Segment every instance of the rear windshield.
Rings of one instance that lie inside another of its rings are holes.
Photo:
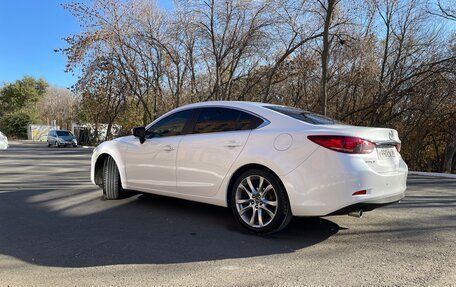
[[[269,109],[286,115],[307,123],[318,125],[326,125],[339,124],[343,124],[343,123],[327,117],[322,115],[317,114],[302,110],[298,108],[289,107],[283,106],[263,106]]]
[[[57,135],[60,136],[73,136],[71,132],[67,131],[56,131]]]

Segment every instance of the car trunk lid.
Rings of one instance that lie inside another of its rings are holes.
[[[374,143],[376,147],[373,152],[368,154],[356,155],[349,155],[352,156],[362,156],[367,164],[375,171],[379,173],[389,173],[397,171],[399,168],[400,160],[401,156],[398,150],[400,146],[401,142],[399,138],[397,130],[386,128],[381,128],[361,127],[345,125],[324,125],[313,131],[311,133],[322,134],[328,134],[328,132],[333,135],[341,135],[361,138]]]

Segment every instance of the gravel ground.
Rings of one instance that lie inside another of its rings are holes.
[[[101,199],[101,191],[90,183],[89,176],[91,149],[47,148],[45,144],[17,143],[13,142],[10,149],[0,152],[0,286],[456,286],[456,179],[435,178],[415,175],[409,177],[407,195],[403,202],[366,213],[361,219],[344,216],[308,219],[296,217],[283,232],[267,237],[259,237],[246,233],[239,228],[228,210],[223,208],[151,195],[129,194],[127,198],[117,201],[105,201]]]

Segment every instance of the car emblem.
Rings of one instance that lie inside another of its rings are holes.
[[[389,139],[392,140],[394,139],[394,134],[392,130],[390,130],[389,135]]]

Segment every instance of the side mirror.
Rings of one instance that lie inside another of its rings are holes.
[[[139,138],[141,144],[143,144],[145,142],[145,138],[146,132],[145,127],[136,127],[132,129],[132,133],[134,136]]]

